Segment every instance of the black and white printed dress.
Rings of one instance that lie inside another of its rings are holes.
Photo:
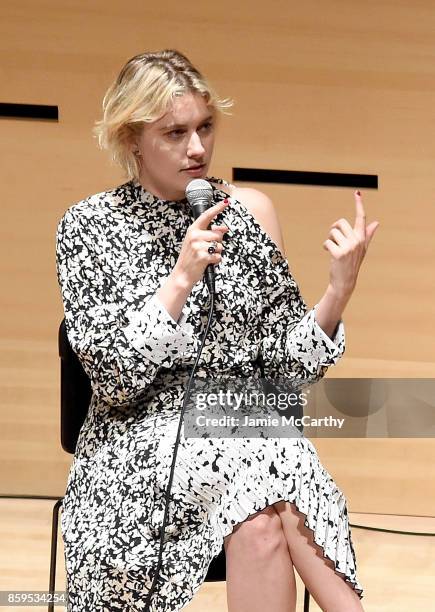
[[[187,200],[164,201],[148,192],[134,179],[110,190],[88,197],[68,208],[58,224],[56,250],[58,279],[61,287],[68,338],[91,380],[93,395],[68,477],[61,522],[64,543],[69,612],[134,612],[142,610],[153,577],[159,551],[159,527],[163,520],[164,500],[184,392],[207,320],[209,297],[205,281],[196,283],[176,323],[155,294],[176,263],[185,234],[193,219]],[[306,516],[305,523],[342,578],[362,597],[344,495],[320,462],[315,447],[306,437],[282,438],[185,438],[182,431],[173,483],[160,578],[152,599],[152,612],[176,611],[187,605],[203,582],[210,562],[222,549],[224,537],[251,515],[280,500],[291,502]],[[258,373],[258,355],[262,356],[266,377],[298,377],[314,382],[322,377],[329,366],[336,363],[345,350],[344,322],[340,321],[331,340],[315,321],[315,307],[308,311],[282,253],[243,204],[229,196],[229,205],[214,220],[230,227],[223,240],[225,247],[221,263],[216,266],[216,310],[199,363],[198,375],[215,379],[223,376],[251,377]],[[227,197],[224,180],[211,178],[215,203]]]

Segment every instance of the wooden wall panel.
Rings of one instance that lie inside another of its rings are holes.
[[[430,0],[411,2],[367,1],[293,2],[194,4],[97,1],[91,3],[18,0],[0,8],[2,66],[0,84],[0,101],[59,105],[59,123],[1,120],[2,193],[1,258],[2,277],[0,334],[2,411],[0,415],[0,492],[62,494],[71,457],[59,449],[59,367],[57,355],[57,329],[63,312],[55,274],[54,245],[56,224],[67,207],[86,196],[111,187],[125,179],[98,149],[91,135],[92,122],[99,117],[103,93],[124,62],[137,52],[173,47],[185,52],[209,77],[221,94],[236,99],[232,117],[223,118],[212,171],[214,175],[230,178],[232,166],[378,174],[379,190],[362,192],[369,220],[378,219],[381,223],[365,261],[356,290],[344,314],[347,342],[346,354],[330,376],[435,376],[433,306],[435,295],[433,226],[434,222],[435,105],[433,32],[435,28],[435,6]],[[323,462],[346,493],[353,511],[433,514],[434,496],[426,479],[434,477],[434,440],[315,440]],[[256,185],[274,198],[281,219],[290,267],[309,306],[319,300],[328,282],[328,254],[321,248],[332,222],[343,216],[353,222],[354,208],[352,189],[272,185]]]

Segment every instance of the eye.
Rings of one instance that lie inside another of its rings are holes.
[[[174,129],[176,130],[172,130],[166,134],[172,138],[177,138],[181,137],[184,133],[184,130],[180,129]]]
[[[202,125],[200,129],[204,131],[208,131],[212,129],[213,127],[213,123],[210,121]]]

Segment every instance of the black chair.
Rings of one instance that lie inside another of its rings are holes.
[[[89,379],[76,354],[72,349],[67,336],[64,318],[60,325],[58,335],[58,344],[61,363],[61,446],[67,453],[74,454],[80,430],[84,422],[90,402],[92,393]],[[55,589],[59,511],[62,505],[63,497],[56,501],[53,511],[49,585],[50,601],[48,608],[49,612],[54,612],[53,596]],[[208,570],[205,581],[226,581],[226,560],[224,547],[218,556],[213,559]],[[309,612],[309,592],[305,588],[304,603],[304,612]]]

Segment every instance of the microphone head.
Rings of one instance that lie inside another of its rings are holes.
[[[213,199],[213,189],[211,185],[208,181],[201,179],[195,179],[189,182],[185,190],[186,197],[192,209],[193,216],[195,220],[212,205]],[[215,295],[215,274],[213,265],[209,264],[205,270],[205,280],[207,284],[210,295]],[[208,227],[211,228],[211,222]]]
[[[185,191],[186,197],[192,208],[199,207],[203,208],[204,210],[210,206],[213,199],[213,189],[208,181],[201,179],[194,179],[188,183]]]

